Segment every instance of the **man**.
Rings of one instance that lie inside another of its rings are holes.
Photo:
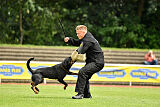
[[[76,32],[79,39],[74,39],[70,37],[65,37],[64,40],[65,42],[74,46],[81,46],[76,50],[78,53],[79,54],[86,54],[86,62],[85,66],[80,69],[78,75],[78,77],[76,85],[75,92],[79,92],[78,93],[77,95],[72,97],[74,99],[91,98],[92,98],[89,88],[89,80],[92,76],[94,73],[99,72],[102,68],[103,70],[104,64],[104,56],[101,48],[98,42],[88,30],[87,32],[87,27],[83,25],[78,25],[76,28]]]
[[[145,59],[144,63],[147,65],[158,65],[158,61],[153,53],[153,51],[151,50],[145,55]]]

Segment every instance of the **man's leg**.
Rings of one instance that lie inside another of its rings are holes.
[[[84,94],[84,90],[86,86],[86,83],[89,83],[87,81],[90,79],[88,78],[92,76],[88,76],[93,74],[95,73],[91,72],[91,68],[94,67],[92,63],[90,63],[86,65],[82,68],[80,70],[78,74],[78,79],[77,80],[75,92],[78,92],[80,94]]]
[[[158,60],[153,60],[152,65],[158,65]]]
[[[87,82],[91,77],[93,74],[99,71],[104,67],[102,65],[101,67],[97,66],[94,62],[92,63],[90,63],[86,65],[82,68],[81,68],[79,72],[77,81],[76,86],[76,87],[75,91],[79,93],[77,95],[72,97],[74,99],[79,99],[83,98],[84,94],[85,86],[87,90],[87,86],[88,88],[90,87],[85,85],[88,84],[89,86],[89,82]]]
[[[72,97],[72,99],[82,99],[84,96],[84,90],[86,83],[86,78],[87,78],[85,74],[86,73],[82,73],[81,69],[78,74],[78,78],[76,84],[75,92],[79,92],[78,93],[77,95]]]
[[[144,60],[144,64],[147,65],[151,65],[151,62],[145,61]]]
[[[84,94],[84,98],[92,98],[90,91],[89,81],[88,78],[85,84],[84,91],[82,92],[83,91],[78,91],[78,86],[76,86],[76,92],[81,93],[79,94],[83,93]],[[77,83],[77,85],[78,85],[78,84]]]
[[[89,81],[89,79],[86,83],[84,91],[84,98],[92,98],[90,91]]]
[[[76,85],[75,92],[78,92],[78,94],[83,94],[84,93],[84,89],[86,85],[87,77],[88,76],[84,73],[85,72],[81,70],[83,69],[81,69],[78,74],[78,77]]]

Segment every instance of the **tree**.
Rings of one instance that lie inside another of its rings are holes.
[[[94,35],[96,39],[100,42],[101,46],[107,47],[130,48],[159,48],[160,42],[160,37],[159,39],[160,31],[160,1],[156,0],[101,0],[70,0],[70,2],[67,0],[5,0],[1,0],[0,8],[0,12],[1,16],[0,19],[0,27],[2,30],[0,33],[1,38],[0,43],[15,43],[41,45],[65,45],[63,38],[64,38],[62,30],[59,25],[58,20],[61,19],[65,29],[65,31],[68,36],[75,37],[75,27],[80,24],[83,24],[87,26],[89,31]]]

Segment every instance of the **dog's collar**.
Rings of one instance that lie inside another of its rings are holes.
[[[69,74],[72,73],[70,71],[66,69],[61,65],[61,68]]]

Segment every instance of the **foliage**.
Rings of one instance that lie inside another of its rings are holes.
[[[34,0],[1,0],[0,9],[0,15],[1,13],[0,22],[0,26],[1,30],[0,35],[0,43],[16,44],[20,43],[20,38],[21,34],[20,29],[20,7],[22,7],[22,25],[24,38],[23,39],[23,44],[44,45],[49,45],[47,46],[56,45],[66,45],[63,41],[64,35],[61,28],[59,24],[59,19],[63,24],[64,28],[67,35],[76,38],[75,27],[80,24],[83,24],[87,26],[89,31],[92,33],[102,46],[106,47],[129,48],[154,48],[158,49],[160,45],[160,37],[159,39],[160,31],[160,2],[157,0],[151,0],[147,1],[143,0],[90,0],[69,0]]]

